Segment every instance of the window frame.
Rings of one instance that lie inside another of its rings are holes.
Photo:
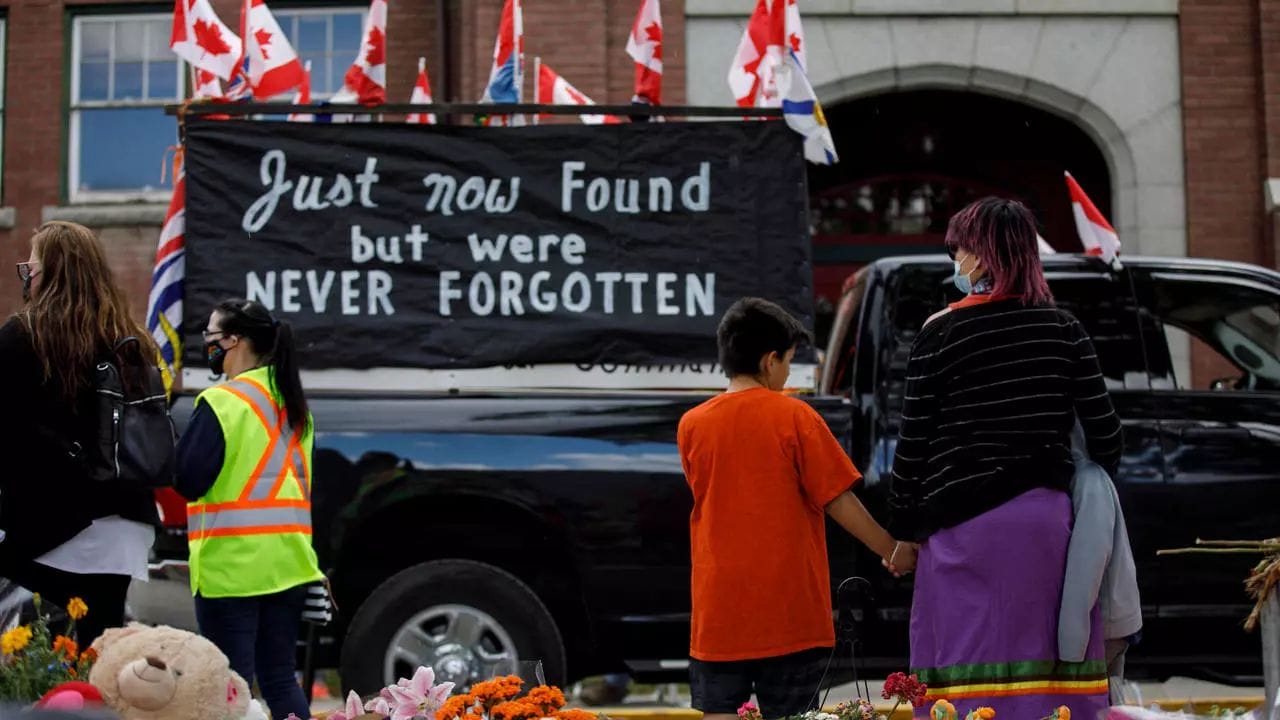
[[[7,105],[6,99],[7,95],[7,32],[8,28],[7,21],[7,15],[0,14],[0,198],[3,198],[4,143],[6,124],[5,124]]]
[[[172,192],[168,187],[152,190],[80,190],[81,137],[81,112],[87,110],[122,108],[162,108],[167,104],[179,103],[189,92],[186,64],[175,55],[178,97],[166,100],[147,100],[123,102],[115,100],[80,101],[82,29],[85,23],[133,21],[139,22],[160,21],[172,23],[172,14],[150,10],[140,10],[136,12],[121,11],[76,13],[71,17],[69,42],[66,48],[69,68],[66,111],[67,131],[65,175],[67,200],[73,204],[145,202],[161,203],[168,200]],[[148,80],[145,70],[143,76],[144,87]],[[109,56],[109,65],[116,60]]]

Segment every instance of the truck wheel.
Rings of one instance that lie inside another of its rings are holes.
[[[533,591],[518,578],[494,566],[466,560],[444,560],[419,564],[398,573],[375,588],[353,616],[341,650],[340,671],[344,688],[365,695],[413,674],[420,665],[433,668],[438,682],[455,682],[460,689],[495,676],[516,674],[521,662],[541,660],[547,683],[563,684],[567,672],[564,644],[553,617]]]

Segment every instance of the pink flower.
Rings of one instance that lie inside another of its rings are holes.
[[[365,704],[365,711],[371,713],[375,713],[384,717],[390,717],[392,714],[392,702],[387,692],[387,696],[380,696],[373,699]],[[381,692],[386,693],[385,689]]]
[[[359,697],[354,691],[350,691],[343,710],[334,712],[329,716],[329,720],[354,720],[364,714],[365,710]]]
[[[411,720],[419,716],[430,716],[443,705],[454,688],[455,684],[448,682],[436,685],[434,673],[431,668],[419,667],[410,681],[401,680],[396,686],[387,688],[392,699],[392,720]]]
[[[762,716],[758,707],[754,704],[748,701],[738,709],[737,713],[739,720],[762,720]]]

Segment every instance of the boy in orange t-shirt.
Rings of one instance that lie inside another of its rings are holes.
[[[798,715],[812,708],[835,639],[824,518],[826,514],[878,554],[894,573],[909,572],[915,565],[915,546],[894,541],[849,490],[861,476],[820,415],[804,402],[777,392],[784,388],[797,347],[810,336],[800,323],[775,303],[747,297],[728,309],[718,328],[720,360],[731,380],[728,391],[689,411],[679,423],[678,443],[685,474],[695,500],[690,520],[692,567],[691,687],[694,707],[708,716],[732,715],[755,693],[765,718]]]

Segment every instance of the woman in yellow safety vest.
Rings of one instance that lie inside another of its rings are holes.
[[[200,631],[226,654],[233,669],[252,684],[254,677],[275,719],[310,717],[308,705],[296,678],[295,656],[307,586],[323,579],[311,541],[311,472],[313,424],[300,380],[291,325],[277,320],[259,303],[236,298],[216,305],[203,334],[210,369],[228,380],[202,391],[178,449],[178,489],[187,499],[191,583]]]

